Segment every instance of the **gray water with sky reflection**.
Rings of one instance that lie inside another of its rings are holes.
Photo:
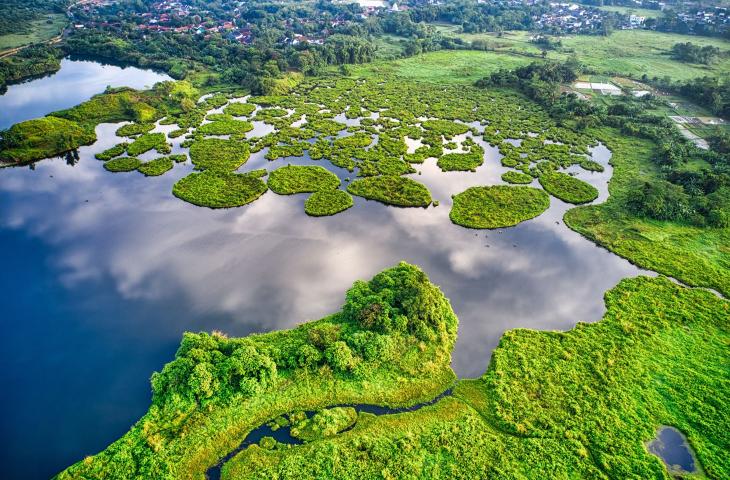
[[[504,230],[469,230],[449,222],[450,196],[471,186],[502,183],[498,151],[484,144],[488,159],[475,173],[441,172],[430,159],[412,177],[424,183],[441,205],[435,208],[399,209],[355,197],[355,207],[334,217],[312,218],[303,213],[304,195],[278,196],[270,191],[248,206],[226,210],[212,210],[191,205],[171,196],[172,184],[193,170],[191,165],[177,165],[163,177],[147,178],[136,172],[111,174],[92,155],[120,141],[113,135],[118,125],[105,124],[97,127],[98,143],[80,149],[80,161],[73,167],[60,158],[38,162],[33,170],[27,167],[0,170],[0,256],[3,267],[0,285],[5,293],[2,309],[0,361],[3,365],[0,381],[4,385],[2,426],[4,478],[46,478],[66,466],[100,450],[124,433],[146,410],[150,399],[149,375],[172,358],[183,332],[221,330],[233,336],[284,328],[339,310],[347,287],[403,260],[419,265],[445,292],[461,322],[452,365],[460,377],[475,377],[483,373],[502,333],[509,328],[569,329],[578,321],[599,321],[604,311],[603,294],[622,278],[638,275],[640,270],[563,226],[562,215],[569,206],[551,197],[551,208],[538,218]],[[606,199],[610,167],[603,173],[580,172],[580,176],[600,189],[599,202]],[[266,161],[260,151],[241,169],[278,168],[290,160]],[[592,154],[605,166],[611,154],[601,145]],[[342,179],[355,174],[331,167]],[[304,158],[290,163],[322,164]],[[127,80],[136,73],[128,69],[122,76]],[[181,137],[173,142],[178,152]]]

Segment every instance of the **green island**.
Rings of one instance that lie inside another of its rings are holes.
[[[268,187],[274,192],[281,195],[288,195],[300,193],[308,193],[320,191],[337,189],[340,184],[340,180],[335,174],[320,166],[301,166],[290,165],[276,169],[270,173],[267,180]]]
[[[301,414],[299,421],[292,421],[291,433],[292,437],[309,442],[326,438],[331,437],[351,427],[356,423],[358,415],[356,409],[352,407],[334,407],[332,408],[322,409],[316,412],[310,417]]]
[[[119,157],[108,161],[104,163],[104,168],[111,172],[128,172],[136,170],[143,166],[143,162],[137,158],[129,156],[131,157]]]
[[[432,201],[430,193],[425,186],[409,178],[389,175],[370,177],[356,180],[348,185],[347,190],[351,194],[371,200],[376,200],[388,204],[403,207],[427,207]]]
[[[332,190],[320,190],[315,192],[307,198],[304,205],[305,213],[311,216],[329,216],[334,215],[350,208],[354,205],[353,197],[345,191],[337,189]]]
[[[197,169],[204,170],[234,171],[244,164],[248,160],[250,153],[248,145],[245,143],[222,139],[213,138],[196,140],[190,147],[190,159]]]
[[[54,117],[45,117],[39,119],[31,120],[15,125],[3,133],[2,142],[2,149],[0,149],[0,161],[11,162],[20,164],[70,151],[82,145],[91,143],[97,139],[93,132],[89,132],[77,124],[66,119]]]
[[[206,170],[198,173],[193,173],[181,179],[173,185],[173,194],[182,200],[202,207],[217,208],[228,208],[242,206],[252,202],[268,191],[267,185],[260,177],[265,175],[266,171],[255,171],[244,174],[214,170]]]
[[[161,157],[144,163],[138,167],[138,171],[146,176],[158,176],[163,174],[172,169],[174,164],[173,159],[169,157]]]
[[[109,149],[103,151],[95,154],[96,159],[104,161],[111,160],[112,158],[120,156],[125,153],[129,144],[125,142],[123,142],[109,148]]]
[[[707,291],[679,286],[664,278],[641,277],[624,280],[606,294],[606,315],[596,324],[579,323],[568,332],[539,332],[521,328],[505,333],[482,378],[455,382],[448,362],[456,334],[456,318],[443,295],[418,268],[403,263],[377,275],[369,282],[357,282],[348,292],[341,312],[293,329],[231,340],[219,334],[186,334],[173,362],[152,377],[153,399],[149,412],[123,437],[107,449],[70,467],[56,478],[113,478],[138,475],[159,478],[198,478],[236,447],[252,430],[285,414],[297,419],[296,434],[310,441],[294,447],[271,440],[247,447],[222,466],[223,479],[325,477],[329,478],[482,477],[493,475],[516,477],[572,474],[581,477],[618,477],[668,478],[663,463],[644,448],[659,425],[674,425],[686,434],[706,475],[719,478],[730,466],[725,451],[728,440],[722,407],[730,382],[721,372],[726,366],[730,304]],[[337,435],[352,419],[350,411],[320,412],[304,422],[299,412],[345,403],[408,405],[432,398],[450,386],[451,393],[435,403],[412,412],[382,415],[358,414],[353,428]]]
[[[454,197],[450,217],[453,222],[464,227],[482,229],[492,229],[512,226],[535,217],[546,211],[550,204],[549,197],[545,192],[535,188],[527,187],[496,186],[488,187],[472,187]]]
[[[566,202],[576,204],[587,203],[595,200],[598,196],[598,190],[593,186],[570,175],[558,172],[548,172],[539,176],[539,182],[548,193]]]
[[[528,174],[512,170],[503,174],[501,177],[502,180],[508,183],[515,184],[529,184],[533,182],[533,177]]]

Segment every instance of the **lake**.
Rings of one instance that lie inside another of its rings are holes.
[[[498,150],[484,144],[487,158],[475,173],[441,172],[431,158],[411,176],[427,185],[441,206],[424,209],[399,209],[355,197],[355,207],[334,217],[312,218],[303,214],[305,195],[279,196],[270,191],[248,206],[226,210],[211,210],[190,205],[170,195],[173,183],[191,171],[191,164],[179,165],[162,177],[147,178],[137,172],[111,174],[92,155],[119,142],[114,133],[118,125],[104,124],[97,127],[98,143],[79,149],[80,159],[74,166],[59,158],[38,162],[35,166],[0,170],[0,257],[4,270],[0,285],[5,293],[0,328],[4,412],[2,424],[4,478],[46,478],[121,436],[147,409],[150,398],[149,376],[172,358],[184,331],[220,330],[234,336],[289,327],[337,311],[353,281],[366,278],[402,260],[419,265],[444,290],[461,322],[452,365],[460,377],[481,376],[502,333],[509,328],[569,329],[578,321],[599,321],[604,311],[603,294],[622,278],[642,273],[635,267],[563,226],[562,215],[569,206],[554,198],[545,214],[512,228],[487,231],[466,230],[449,222],[450,196],[471,186],[502,183]],[[265,161],[263,151],[253,155],[243,169],[272,168],[287,164],[321,164],[308,159]],[[579,176],[600,189],[599,203],[606,198],[610,166],[602,173],[581,172]],[[51,82],[48,88],[63,90],[63,71],[37,82]],[[611,154],[603,146],[593,150],[593,158],[606,166]],[[77,103],[60,106],[49,96],[47,104],[36,106],[43,113]],[[125,69],[119,82],[135,82],[137,69]],[[9,90],[4,101],[12,103],[16,90]],[[333,167],[341,178],[353,175]],[[177,153],[180,138],[173,141]]]
[[[169,76],[152,71],[131,67],[123,67],[101,64],[94,61],[62,59],[60,70],[53,74],[27,82],[9,86],[6,94],[0,96],[0,131],[18,122],[40,117],[54,111],[72,107],[105,90],[107,86],[117,87],[126,86],[138,89],[150,87],[155,83],[166,80],[172,80]]]

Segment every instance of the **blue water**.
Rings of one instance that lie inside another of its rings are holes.
[[[695,460],[690,448],[685,437],[676,429],[672,427],[664,426],[659,429],[656,439],[649,444],[649,451],[655,455],[659,456],[670,471],[674,472],[678,470],[689,473],[696,472]]]
[[[31,167],[0,169],[0,284],[4,294],[0,309],[0,373],[2,417],[0,424],[2,479],[44,479],[88,455],[98,452],[124,433],[147,409],[150,398],[149,376],[172,358],[183,332],[221,330],[232,336],[291,327],[338,310],[348,287],[357,279],[365,279],[402,260],[420,265],[450,300],[461,322],[452,366],[462,378],[481,375],[502,333],[508,328],[569,329],[578,321],[598,321],[604,312],[603,293],[623,278],[641,273],[635,267],[564,227],[561,217],[568,206],[553,198],[550,209],[539,217],[509,229],[487,232],[464,229],[449,222],[450,195],[473,185],[498,183],[504,170],[494,149],[489,148],[487,162],[474,173],[442,173],[432,161],[418,167],[422,174],[413,177],[426,184],[442,205],[426,209],[399,209],[356,198],[354,208],[331,218],[310,218],[303,213],[304,195],[278,196],[269,192],[247,207],[215,211],[190,205],[171,196],[172,183],[191,172],[191,165],[178,165],[163,177],[147,178],[138,173],[110,174],[92,155],[118,142],[115,125],[99,125],[96,145],[79,148],[80,162],[71,166],[62,159],[44,160]],[[250,159],[245,169],[278,167],[287,161],[267,162],[262,151]],[[600,201],[605,200],[609,168],[605,174],[580,174],[601,189]],[[606,165],[609,152],[598,148],[596,158]],[[42,113],[60,108],[55,100],[48,100]],[[131,82],[133,69],[122,73]]]
[[[126,86],[138,89],[151,87],[155,83],[165,80],[172,80],[169,76],[148,70],[131,67],[122,67],[111,65],[104,65],[93,61],[62,59],[61,69],[57,72],[42,78],[19,84],[9,86],[6,94],[0,96],[0,131],[18,122],[43,116],[51,112],[72,107],[105,90],[107,86],[117,87]]]

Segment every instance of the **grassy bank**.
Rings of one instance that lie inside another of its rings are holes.
[[[0,36],[0,52],[11,49],[31,44],[43,42],[47,41],[61,34],[67,22],[67,17],[63,14],[48,14],[42,19],[34,20],[30,22],[30,32],[21,34],[9,34]]]
[[[713,288],[730,297],[730,229],[699,227],[680,223],[639,218],[629,213],[625,205],[627,195],[633,183],[638,180],[655,178],[659,176],[658,167],[651,159],[654,154],[654,145],[649,141],[622,135],[615,130],[606,128],[595,132],[613,152],[611,160],[614,170],[609,186],[610,197],[604,204],[576,208],[568,211],[564,218],[567,225],[602,246],[640,266],[675,278],[688,285]]]

